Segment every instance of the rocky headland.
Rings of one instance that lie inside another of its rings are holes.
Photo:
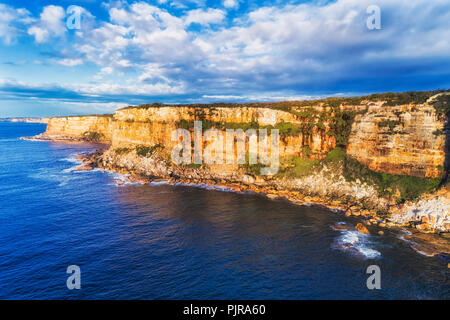
[[[130,181],[146,183],[156,180],[163,180],[172,183],[201,184],[231,189],[237,192],[257,192],[272,198],[285,199],[299,205],[321,205],[343,214],[360,217],[361,223],[356,228],[359,232],[383,233],[382,228],[406,228],[411,233],[406,236],[416,250],[428,255],[445,254],[450,256],[450,190],[448,182],[449,158],[449,109],[450,93],[446,91],[412,92],[396,94],[377,94],[365,97],[270,103],[192,105],[168,105],[156,104],[133,106],[118,110],[112,115],[64,117],[49,118],[46,132],[33,138],[37,140],[84,141],[108,144],[93,154],[80,156],[83,163],[79,170],[100,168],[126,174]],[[261,165],[237,164],[174,164],[171,160],[171,151],[178,142],[171,139],[172,132],[177,129],[187,129],[194,138],[193,121],[202,121],[204,129],[278,129],[280,133],[279,159],[280,165],[278,172],[272,175],[260,175]]]

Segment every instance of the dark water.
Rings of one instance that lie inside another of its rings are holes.
[[[0,123],[0,299],[117,299],[223,299],[366,299],[394,298],[405,299],[450,298],[447,263],[437,258],[427,258],[412,251],[396,234],[362,237],[350,232],[340,233],[329,226],[339,222],[356,223],[353,219],[319,208],[295,206],[280,200],[271,201],[260,196],[208,190],[193,187],[161,185],[116,185],[114,174],[101,172],[73,172],[75,154],[92,150],[95,146],[24,141],[17,138],[41,133],[46,126],[37,124]],[[66,286],[66,268],[70,265],[80,265],[82,290],[68,290]],[[381,267],[381,290],[368,290],[366,268],[373,263]],[[345,243],[354,243],[346,249],[341,246]]]

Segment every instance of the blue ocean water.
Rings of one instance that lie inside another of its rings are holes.
[[[319,207],[299,207],[281,200],[269,200],[261,196],[209,190],[193,187],[164,185],[117,185],[117,175],[100,171],[73,172],[75,154],[96,150],[94,145],[25,141],[18,138],[44,132],[45,124],[0,123],[0,299],[425,299],[450,298],[447,262],[417,254],[393,232],[380,236],[363,236],[350,231],[340,232],[329,227],[337,223],[354,224],[358,221]],[[381,290],[368,290],[366,268],[374,263],[381,268]],[[81,290],[68,290],[66,269],[69,265],[78,265],[81,269]]]

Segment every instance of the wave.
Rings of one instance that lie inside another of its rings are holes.
[[[196,187],[201,189],[212,190],[227,192],[235,192],[234,190],[228,187],[224,186],[218,186],[205,184],[187,183],[181,182],[177,182],[172,185],[177,186],[181,186]]]
[[[77,172],[75,169],[79,167],[82,163],[83,162],[76,157],[81,153],[74,153],[76,154],[72,154],[65,158],[60,159],[60,161],[68,162],[76,165],[62,170],[63,173],[68,173]]]
[[[29,175],[29,177],[35,179],[48,181],[53,182],[57,182],[60,187],[67,185],[73,178],[71,176],[62,174],[59,172],[53,172],[49,169],[45,168],[43,168],[38,170],[38,171],[34,173]]]
[[[169,185],[171,184],[169,180],[164,180],[160,181],[151,181],[149,184],[153,186],[165,185]]]
[[[352,255],[361,257],[365,259],[377,259],[381,257],[381,253],[371,247],[375,244],[371,240],[370,236],[361,233],[355,230],[341,230],[341,235],[336,239],[332,246],[334,248],[352,254]],[[346,223],[337,223],[341,225]]]
[[[144,183],[140,182],[133,182],[128,179],[128,177],[131,175],[127,174],[123,174],[115,172],[109,171],[105,171],[108,175],[112,177],[113,181],[114,182],[107,184],[110,185],[118,186],[131,185],[141,185]]]

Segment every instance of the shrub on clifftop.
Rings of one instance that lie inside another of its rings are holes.
[[[104,137],[104,135],[100,133],[96,132],[95,132],[88,131],[84,132],[82,136],[83,140],[90,142],[100,142]]]

